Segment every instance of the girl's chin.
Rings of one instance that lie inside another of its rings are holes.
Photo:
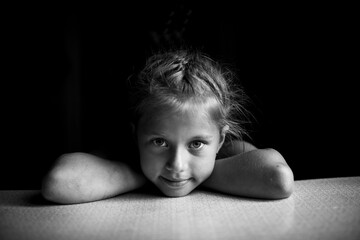
[[[165,196],[170,197],[183,197],[189,194],[192,191],[175,191],[161,190]]]
[[[197,186],[195,183],[194,179],[190,179],[184,182],[178,183],[172,183],[167,181],[163,179],[161,179],[156,185],[163,193],[165,195],[169,197],[182,197],[187,195],[193,191],[196,187]]]

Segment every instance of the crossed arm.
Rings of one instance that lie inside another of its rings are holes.
[[[48,174],[44,177],[42,185],[42,194],[45,199],[55,202],[65,204],[81,203],[86,202],[95,201],[112,197],[125,192],[131,191],[142,186],[146,180],[142,175],[136,172],[127,165],[121,162],[108,160],[91,154],[83,153],[71,153],[60,156]]]
[[[248,143],[238,141],[223,147],[219,154],[220,159],[217,160],[212,174],[203,184],[203,186],[213,190],[236,195],[251,197],[273,199],[285,198],[291,195],[293,188],[293,173],[280,153],[272,149],[258,149]],[[74,153],[61,156],[50,171],[43,180],[42,193],[45,198],[54,202],[66,204],[79,203],[99,200],[115,196],[122,193],[136,189],[144,185],[146,181],[144,176],[136,172],[124,163],[107,160],[90,154],[82,153]]]
[[[259,149],[246,142],[236,141],[231,144],[222,148],[220,152],[220,159],[216,161],[212,175],[203,183],[203,186],[218,191],[230,194],[248,197],[271,199],[277,199],[289,197],[293,193],[294,177],[292,171],[281,154],[277,151],[273,149]]]

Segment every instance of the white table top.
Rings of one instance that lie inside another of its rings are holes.
[[[148,240],[173,239],[222,239],[289,239],[293,240],[300,239],[304,240],[319,239],[360,239],[360,177],[337,178],[295,181],[295,191],[291,197],[283,200],[263,200],[244,198],[199,190],[196,190],[187,196],[179,198],[172,198],[141,192],[134,192],[125,194],[109,199],[90,203],[70,205],[51,205],[41,200],[38,190],[10,191],[0,191],[0,239],[4,240],[11,239],[49,239],[53,240],[62,239],[70,240],[75,239],[144,239]]]

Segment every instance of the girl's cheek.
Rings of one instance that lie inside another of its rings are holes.
[[[208,157],[203,159],[200,161],[194,161],[192,165],[191,164],[192,172],[197,175],[201,178],[206,178],[211,175],[212,172],[215,164],[215,157],[212,157],[208,156]]]
[[[159,168],[155,165],[157,164],[153,164],[153,161],[148,159],[141,159],[141,168],[144,175],[150,180],[151,180],[155,179],[158,171],[157,168]]]
[[[141,157],[140,162],[144,172],[152,173],[156,173],[160,171],[163,165],[163,161],[162,158],[155,154],[143,154]]]

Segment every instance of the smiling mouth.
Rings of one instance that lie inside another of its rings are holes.
[[[187,179],[175,180],[170,180],[161,176],[160,177],[160,178],[162,181],[163,182],[167,185],[174,188],[178,188],[183,186],[187,184],[187,183],[191,181],[192,178]]]

